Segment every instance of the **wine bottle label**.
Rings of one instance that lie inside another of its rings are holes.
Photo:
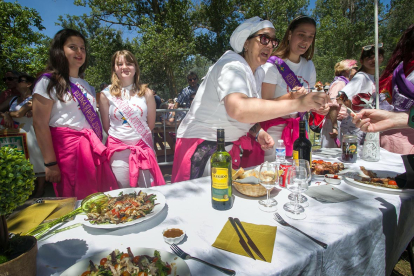
[[[299,159],[299,152],[295,150],[293,150],[293,159],[295,160]]]
[[[216,201],[228,201],[229,199],[229,190],[228,192],[229,186],[228,181],[229,173],[227,168],[212,168],[212,199]]]

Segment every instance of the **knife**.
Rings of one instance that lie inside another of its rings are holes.
[[[248,241],[248,244],[253,250],[262,260],[266,261],[266,260],[257,247],[247,233],[241,223],[239,219],[237,218],[233,219],[242,231],[246,237]]]
[[[247,244],[244,240],[235,223],[233,218],[231,217],[229,217],[229,220],[239,237],[239,242],[242,246],[245,251],[249,256],[255,260],[256,260],[254,256],[250,250]]]

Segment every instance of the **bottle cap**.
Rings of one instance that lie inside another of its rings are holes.
[[[285,141],[281,139],[280,139],[277,141],[280,143]]]

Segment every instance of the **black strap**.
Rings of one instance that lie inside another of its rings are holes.
[[[18,98],[18,96],[16,96],[10,101],[9,106],[9,110],[14,101],[16,101]]]

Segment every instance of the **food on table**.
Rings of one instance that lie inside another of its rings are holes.
[[[148,214],[153,210],[155,205],[156,195],[152,194],[148,194],[139,190],[139,193],[133,192],[135,193],[126,194],[124,195],[122,191],[117,197],[109,197],[108,202],[94,212],[90,212],[86,214],[88,218],[86,220],[93,224],[116,224],[129,222],[139,218],[144,217]]]
[[[326,176],[325,174],[325,177],[335,179],[340,179],[339,176],[334,174],[334,175],[327,174]]]
[[[232,180],[234,180],[238,178],[244,174],[244,170],[241,166],[237,171],[233,169],[232,170]]]
[[[171,265],[161,260],[160,254],[156,249],[154,252],[154,257],[146,255],[140,255],[134,256],[129,247],[127,249],[128,253],[121,252],[117,249],[115,250],[105,258],[102,258],[99,265],[95,264],[90,260],[89,268],[80,276],[153,276],[166,276],[171,274]]]
[[[365,176],[362,176],[362,178],[354,178],[354,180],[362,183],[377,186],[393,189],[398,189],[397,182],[396,184],[395,178],[389,177],[383,178],[377,177],[377,175],[375,172],[368,170],[363,166],[359,166],[361,170]]]
[[[180,229],[176,228],[172,228],[167,230],[166,230],[163,235],[168,238],[174,238],[179,237],[185,233]]]
[[[246,170],[248,171],[244,171],[244,173],[238,178],[242,179],[252,176],[257,177],[258,179],[258,175],[257,171],[253,170]]]
[[[334,174],[338,174],[339,171],[344,170],[344,164],[340,162],[333,162],[335,163],[328,162],[321,160],[313,160],[312,162],[311,169],[312,173],[316,175]]]

